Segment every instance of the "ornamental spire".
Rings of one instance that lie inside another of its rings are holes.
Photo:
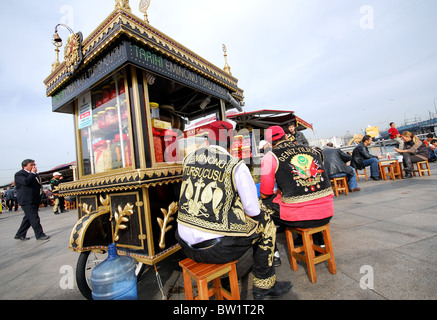
[[[227,62],[227,49],[225,45],[223,44],[222,46],[224,54],[225,62],[224,71],[230,75],[232,75],[231,70],[230,72],[230,67]]]

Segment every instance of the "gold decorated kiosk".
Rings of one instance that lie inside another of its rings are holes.
[[[181,160],[186,152],[190,141],[184,138],[182,133],[187,122],[211,114],[216,114],[218,119],[225,119],[226,110],[234,108],[242,109],[243,91],[237,87],[238,80],[232,76],[227,62],[224,69],[218,68],[150,25],[146,13],[144,20],[132,15],[128,1],[116,1],[115,10],[84,40],[80,32],[76,33],[63,23],[56,26],[53,42],[56,54],[51,73],[45,81],[47,96],[52,98],[53,111],[74,115],[77,169],[76,181],[60,184],[60,193],[66,196],[76,196],[78,205],[78,221],[72,230],[69,247],[72,251],[80,253],[77,269],[77,280],[80,291],[88,298],[91,294],[87,284],[94,259],[91,255],[104,253],[110,243],[117,241],[118,253],[132,256],[140,264],[154,265],[179,249],[174,233],[182,170]],[[64,48],[64,61],[59,63],[59,52],[62,45],[61,31],[70,33]],[[149,1],[142,0],[139,9],[145,14]],[[117,224],[123,230],[115,230]]]

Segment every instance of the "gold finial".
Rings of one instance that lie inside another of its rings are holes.
[[[224,71],[230,75],[232,75],[231,70],[230,72],[230,67],[227,62],[227,50],[225,45],[223,44],[222,46],[224,54],[225,62]]]
[[[52,64],[52,68],[51,72],[53,72],[58,68],[60,64],[59,59],[59,54],[60,50],[58,49],[62,46],[62,42],[59,42],[53,41],[53,45],[55,46],[55,50],[54,50],[56,53],[56,59]]]
[[[144,18],[145,22],[149,23],[147,14],[147,10],[150,4],[150,0],[141,0],[140,4],[139,5],[139,10],[144,14]]]
[[[115,10],[124,10],[130,12],[131,12],[131,9],[129,5],[129,0],[115,0]]]

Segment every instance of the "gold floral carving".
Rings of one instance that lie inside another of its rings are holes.
[[[67,43],[65,46],[64,51],[64,55],[65,65],[68,72],[73,72],[75,67],[80,61],[81,58],[80,45],[81,38],[78,32],[75,34],[71,34],[68,38]]]
[[[132,215],[133,213],[133,207],[134,206],[129,203],[125,205],[124,209],[123,210],[120,204],[117,209],[119,211],[114,213],[114,216],[116,224],[114,235],[114,241],[118,241],[119,239],[119,230],[123,230],[127,228],[127,227],[124,223],[129,221],[128,217]]]
[[[161,208],[161,210],[163,214],[164,220],[158,217],[157,220],[159,225],[161,229],[161,235],[159,245],[160,248],[163,249],[165,248],[165,235],[168,231],[172,229],[172,225],[168,225],[168,224],[175,219],[171,216],[178,211],[178,206],[177,202],[172,202],[169,206],[168,210]]]

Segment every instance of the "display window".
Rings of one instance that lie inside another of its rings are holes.
[[[131,134],[129,124],[129,116],[127,98],[127,94],[125,88],[125,75],[119,72],[93,89],[87,92],[78,98],[78,113],[77,117],[83,165],[83,175],[89,175],[132,166],[131,141]]]

